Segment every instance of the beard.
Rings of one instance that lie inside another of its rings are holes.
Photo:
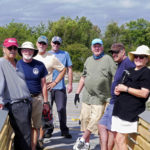
[[[28,56],[24,54],[23,53],[23,58],[27,60],[29,60],[34,56],[32,55]]]
[[[45,50],[41,48],[37,49],[40,51],[38,52],[44,52]]]

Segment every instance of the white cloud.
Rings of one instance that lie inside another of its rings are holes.
[[[120,5],[121,3],[122,7],[127,8],[132,8],[137,6],[138,4],[139,6],[139,2],[130,0],[126,0],[124,1],[120,1]]]
[[[38,25],[41,21],[45,23],[47,23],[48,20],[53,21],[57,21],[60,17],[65,16],[70,17],[73,19],[77,16],[81,17],[84,16],[88,18],[92,23],[101,27],[101,26],[105,26],[110,22],[113,20],[121,24],[134,19],[140,18],[142,17],[146,19],[150,19],[149,14],[150,5],[150,1],[148,0],[106,0],[52,0],[1,0],[0,3],[1,8],[0,11],[1,16],[0,19],[0,25],[4,25],[7,24],[13,19],[18,22],[20,22],[31,25]]]

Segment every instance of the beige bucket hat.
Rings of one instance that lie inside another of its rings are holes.
[[[150,64],[150,51],[149,47],[145,45],[140,45],[142,46],[137,47],[136,51],[132,51],[128,53],[129,59],[132,61],[134,61],[134,55],[144,55],[148,56],[149,62]]]
[[[34,48],[34,46],[32,42],[27,41],[23,43],[19,49],[18,47],[18,53],[21,57],[22,56],[21,49],[30,49],[34,50],[34,52],[33,57],[37,55],[38,54],[38,50]]]

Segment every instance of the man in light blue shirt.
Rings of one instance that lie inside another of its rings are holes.
[[[69,134],[69,130],[66,124],[67,121],[66,116],[66,110],[67,98],[65,82],[64,78],[59,82],[58,82],[56,86],[52,89],[51,94],[52,99],[51,103],[53,106],[54,101],[55,101],[57,109],[60,125],[61,135],[67,138],[71,138],[73,137]],[[67,91],[68,93],[72,92],[72,81],[73,77],[72,68],[72,62],[68,52],[64,51],[63,51],[59,49],[62,42],[62,39],[60,37],[56,36],[55,35],[52,39],[51,44],[52,49],[49,52],[49,53],[54,54],[67,69],[68,77],[68,82]],[[54,82],[59,73],[57,70],[54,70],[53,73],[53,80]]]

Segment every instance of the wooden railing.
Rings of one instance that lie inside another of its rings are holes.
[[[14,136],[13,131],[10,125],[9,121],[8,112],[3,110],[0,110],[0,150],[11,150],[12,148],[12,144],[13,138]]]
[[[135,150],[150,150],[150,111],[146,111],[142,113],[139,117],[140,117],[139,119],[138,132],[134,134],[130,134],[128,140],[128,144],[130,148],[130,149]]]
[[[138,117],[140,117],[139,119],[138,132],[134,134],[130,134],[128,140],[128,144],[130,149],[133,150],[150,150],[150,111],[145,111]],[[3,110],[4,111],[0,110],[0,150],[11,150],[12,148],[12,143],[14,135],[11,127],[9,121],[8,112]]]

